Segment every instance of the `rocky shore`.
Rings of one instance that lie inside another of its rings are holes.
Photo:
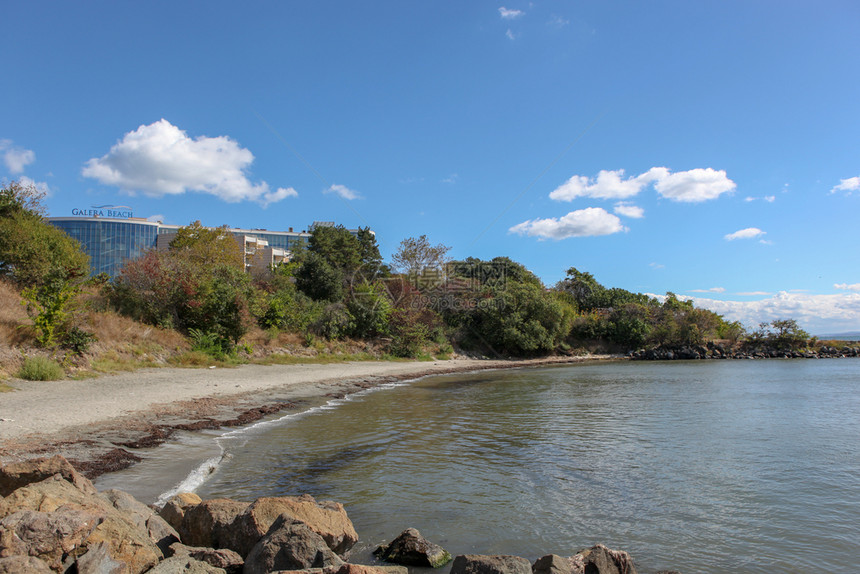
[[[446,550],[424,539],[417,530],[407,529],[390,544],[380,547],[375,553],[390,564],[361,565],[349,563],[349,551],[360,538],[341,503],[314,500],[310,495],[260,498],[250,503],[225,499],[202,500],[192,493],[177,494],[160,509],[146,506],[120,490],[99,491],[65,459],[59,456],[8,465],[0,469],[0,574],[26,573],[103,574],[267,574],[277,572],[312,574],[408,574],[407,566],[440,567],[452,560]],[[550,554],[534,562],[517,556],[461,555],[454,557],[450,574],[636,574],[632,559],[627,552],[612,550],[600,544],[566,557]]]
[[[687,360],[710,359],[754,359],[777,358],[793,358],[820,359],[831,358],[860,357],[860,346],[838,348],[830,346],[822,346],[813,350],[791,350],[763,347],[754,349],[708,342],[707,345],[675,347],[661,347],[639,350],[632,352],[627,356],[632,360]]]

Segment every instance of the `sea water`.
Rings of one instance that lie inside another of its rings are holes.
[[[631,552],[641,573],[673,568],[685,573],[855,571],[860,549],[860,363],[859,359],[746,361],[624,362],[500,371],[431,377],[341,399],[307,413],[272,418],[243,429],[182,435],[179,441],[152,451],[151,461],[109,479],[149,501],[192,487],[204,498],[225,497],[240,499],[306,493],[344,503],[361,539],[352,555],[356,561],[371,560],[371,550],[411,526],[455,554],[513,554],[533,559],[548,553],[567,555],[598,542]],[[173,468],[170,489],[164,483],[164,469],[186,459],[187,470]]]

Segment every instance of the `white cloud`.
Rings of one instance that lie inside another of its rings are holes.
[[[514,34],[511,29],[507,29],[506,33],[506,37],[510,40],[515,40],[516,36]]]
[[[569,20],[564,18],[557,15],[553,15],[548,23],[552,26],[558,27],[560,28],[566,26],[571,22]]]
[[[845,179],[841,179],[839,184],[831,189],[830,194],[835,193],[838,191],[845,191],[849,192],[856,191],[860,190],[860,176]]]
[[[699,202],[717,198],[723,193],[733,191],[736,186],[734,182],[726,177],[726,171],[718,171],[711,168],[697,168],[692,170],[673,173],[666,167],[652,167],[647,172],[624,179],[624,170],[601,170],[594,180],[585,176],[575,175],[549,194],[551,199],[562,201],[571,201],[579,197],[586,197],[604,199],[626,199],[637,195],[647,186],[652,183],[659,194],[674,201],[685,202]]]
[[[839,284],[834,284],[834,289],[854,291],[860,292],[860,283],[850,284],[844,283]]]
[[[510,228],[509,232],[542,238],[561,239],[572,237],[600,236],[612,234],[627,230],[621,223],[620,219],[601,208],[587,208],[571,212],[560,218],[536,219],[523,222]]]
[[[650,267],[654,269],[664,269],[665,267],[665,265],[654,262],[653,262],[649,264],[649,268]]]
[[[715,287],[707,289],[698,289],[690,290],[691,293],[722,293],[726,291],[726,289],[722,287]]]
[[[579,197],[586,197],[604,199],[625,199],[636,195],[647,185],[656,179],[668,173],[667,168],[652,168],[651,170],[638,176],[623,179],[624,173],[623,169],[609,171],[601,170],[595,180],[584,176],[575,175],[562,185],[549,194],[549,198],[560,201],[572,201]]]
[[[772,195],[768,196],[764,196],[763,198],[765,202],[771,203],[775,202],[776,198],[776,196]]]
[[[443,179],[442,182],[448,184],[454,184],[458,181],[459,177],[458,173],[454,173],[449,176],[448,177]]]
[[[35,187],[39,191],[43,193],[48,197],[52,195],[52,191],[49,186],[46,182],[37,182],[26,176],[20,176],[18,180],[19,184],[25,187],[33,185],[31,186]]]
[[[35,154],[32,150],[16,147],[11,140],[4,139],[0,141],[0,153],[2,153],[4,163],[12,174],[19,174],[23,172],[25,167],[35,161]]]
[[[711,168],[697,168],[692,170],[674,173],[661,178],[655,183],[655,188],[660,195],[674,201],[685,202],[700,202],[716,198],[724,193],[733,191],[736,187],[735,183],[727,177],[724,170],[715,170]]]
[[[617,203],[614,209],[614,212],[619,215],[626,217],[637,219],[644,217],[644,209],[640,207],[634,205],[623,203]]]
[[[780,319],[792,318],[797,320],[801,326],[812,334],[820,334],[860,330],[860,293],[825,295],[813,295],[802,293],[791,293],[783,291],[768,298],[756,301],[722,301],[704,298],[692,298],[696,306],[708,309],[723,315],[730,321],[739,321],[748,327],[754,328],[760,323]]]
[[[324,191],[325,194],[333,193],[339,196],[343,199],[348,200],[352,200],[361,198],[361,195],[357,192],[346,187],[345,185],[334,184]]]
[[[298,194],[293,188],[282,188],[272,191],[266,182],[252,183],[245,173],[255,158],[252,153],[227,136],[190,138],[184,131],[162,119],[149,125],[143,125],[128,133],[102,157],[89,159],[82,171],[83,176],[95,179],[103,184],[116,186],[130,194],[140,192],[151,197],[183,194],[189,192],[208,193],[228,202],[255,201],[264,206]]]
[[[500,6],[498,10],[502,19],[512,20],[517,19],[525,15],[525,12],[515,9],[508,9]]]
[[[762,291],[752,291],[750,292],[740,292],[736,293],[736,295],[745,296],[768,296],[772,294],[773,293]]]
[[[157,215],[152,215],[146,218],[147,221],[154,222],[162,223],[166,220],[165,219],[164,215],[160,214],[155,214]]]
[[[748,239],[758,237],[767,233],[759,229],[754,227],[750,227],[725,235],[724,238],[729,241],[733,241],[739,239]]]

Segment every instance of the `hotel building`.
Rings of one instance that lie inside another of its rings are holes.
[[[130,212],[94,209],[85,211],[73,210],[73,214],[77,212],[89,216],[51,217],[46,220],[80,242],[84,250],[90,256],[91,276],[103,273],[116,278],[126,261],[137,258],[150,249],[167,249],[181,226],[164,224],[130,216]],[[293,249],[301,242],[306,243],[311,235],[310,231],[274,231],[262,229],[247,229],[229,228],[229,232],[233,234],[243,251],[246,270],[259,266],[267,267],[289,260]],[[334,222],[314,222],[310,229],[319,226],[334,226]],[[350,230],[354,235],[359,230]]]

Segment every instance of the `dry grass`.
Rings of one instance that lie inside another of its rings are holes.
[[[27,314],[18,290],[10,284],[4,281],[0,281],[0,345],[9,346],[32,345],[35,341],[30,319]]]

